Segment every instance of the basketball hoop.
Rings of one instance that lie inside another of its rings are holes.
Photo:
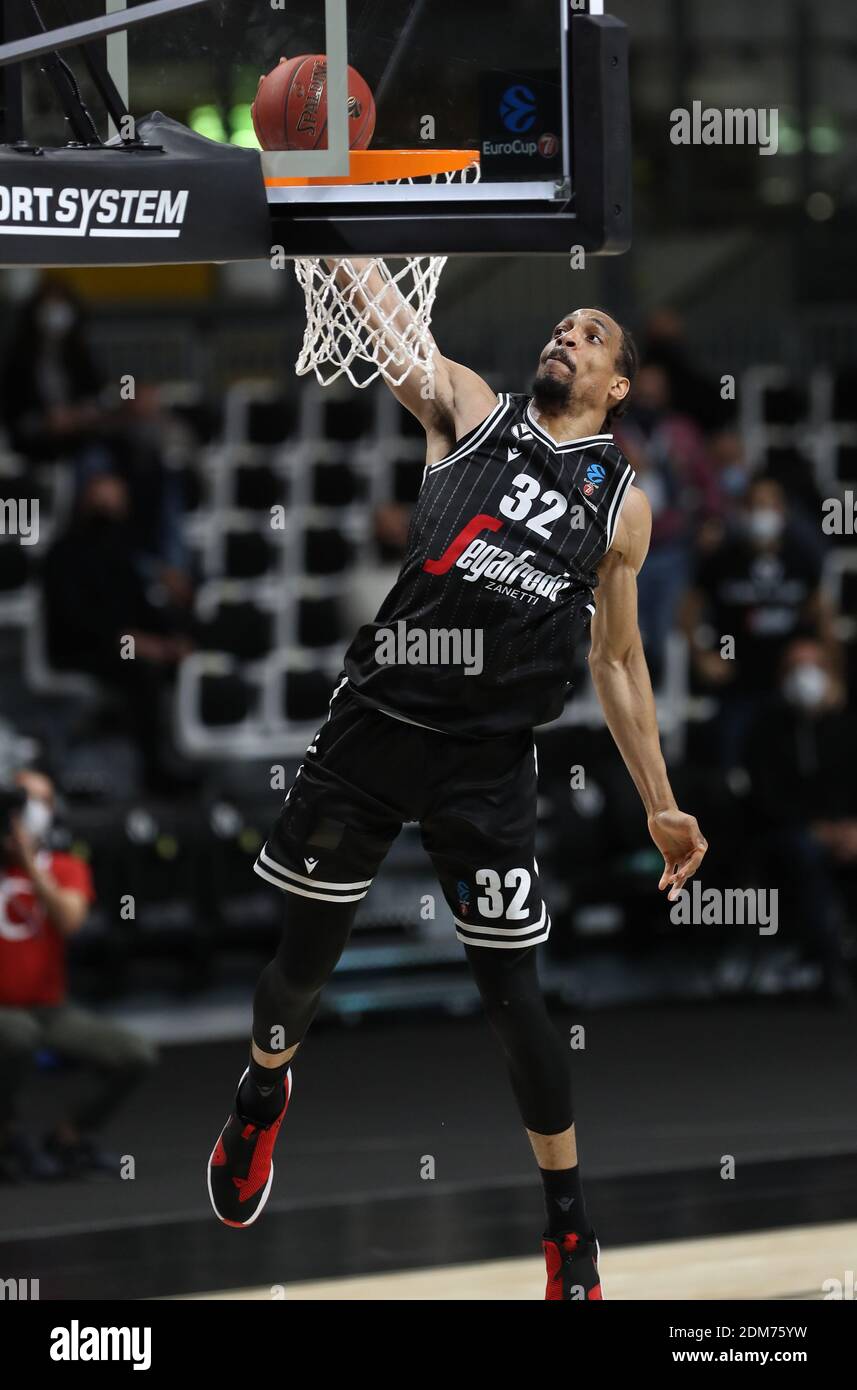
[[[320,384],[327,387],[343,375],[357,388],[364,388],[381,376],[391,385],[399,385],[414,369],[424,376],[430,373],[431,345],[431,317],[439,279],[448,257],[406,256],[395,270],[385,260],[373,259],[356,263],[347,258],[295,258],[295,272],[305,296],[306,326],[302,347],[294,368],[299,376],[313,371]],[[332,184],[337,182],[409,185],[430,183],[463,184],[479,182],[478,154],[470,151],[392,152],[352,151],[352,174],[347,180],[317,179],[306,183]],[[393,169],[409,168],[415,172],[389,177]],[[439,163],[456,167],[431,168]]]

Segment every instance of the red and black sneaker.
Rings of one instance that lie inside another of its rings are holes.
[[[233,1112],[221,1133],[208,1162],[207,1177],[209,1195],[214,1212],[225,1225],[244,1228],[254,1222],[266,1203],[273,1181],[273,1149],[290,1100],[292,1085],[290,1068],[286,1073],[284,1103],[279,1115],[269,1126],[261,1127],[245,1120],[239,1113],[237,1094]],[[239,1083],[239,1091],[247,1070]]]
[[[569,1232],[555,1236],[544,1236],[543,1243],[547,1268],[547,1281],[545,1299],[551,1301],[603,1300],[603,1295],[598,1268],[600,1253],[594,1231],[586,1241],[577,1232]]]

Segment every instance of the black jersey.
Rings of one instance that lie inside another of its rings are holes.
[[[443,459],[427,466],[410,527],[405,559],[398,578],[374,621],[361,627],[346,653],[345,670],[356,697],[389,713],[432,727],[477,737],[491,737],[544,723],[561,713],[571,678],[575,649],[592,620],[596,567],[611,545],[620,511],[635,474],[608,433],[558,444],[535,420],[528,396],[502,394],[495,409]]]

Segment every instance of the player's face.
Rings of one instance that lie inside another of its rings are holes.
[[[569,403],[602,404],[607,408],[613,403],[610,393],[611,385],[619,379],[614,365],[621,338],[621,330],[612,318],[600,311],[589,309],[578,309],[567,316],[556,325],[539,358],[538,377],[569,385]]]

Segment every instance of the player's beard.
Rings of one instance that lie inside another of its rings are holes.
[[[540,409],[552,413],[567,409],[572,404],[574,389],[574,376],[560,377],[540,371],[536,376],[532,384],[531,391],[536,406]]]

